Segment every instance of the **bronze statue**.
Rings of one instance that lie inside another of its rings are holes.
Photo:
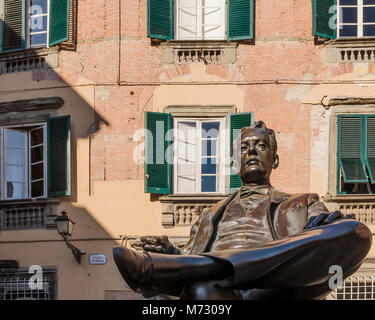
[[[239,174],[243,184],[240,190],[202,213],[196,223],[192,226],[190,240],[181,250],[165,237],[143,237],[144,253],[138,252],[122,247],[114,247],[113,252],[115,262],[121,274],[131,289],[148,297],[163,294],[177,296],[181,299],[323,299],[331,290],[328,285],[331,275],[328,270],[334,265],[342,268],[344,278],[354,273],[360,266],[371,247],[372,236],[370,230],[363,224],[353,219],[353,215],[344,215],[338,211],[330,213],[316,194],[306,194],[290,195],[274,189],[270,184],[271,169],[276,169],[279,163],[275,133],[259,120],[252,126],[242,129],[233,149],[235,167],[240,167]]]

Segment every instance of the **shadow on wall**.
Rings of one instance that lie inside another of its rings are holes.
[[[77,247],[86,252],[79,266],[54,227],[50,230],[44,229],[25,230],[25,221],[22,216],[12,220],[12,228],[3,229],[0,235],[0,259],[13,259],[18,261],[20,266],[40,265],[45,266],[56,266],[58,273],[58,299],[92,299],[119,298],[119,292],[122,298],[136,299],[127,288],[112,260],[112,247],[119,244],[120,238],[114,238],[87,209],[72,204],[79,201],[78,193],[82,192],[85,198],[90,194],[93,183],[93,172],[91,156],[100,150],[101,146],[94,146],[94,138],[104,125],[109,127],[110,123],[99,113],[95,110],[95,86],[91,83],[72,86],[60,76],[50,56],[58,58],[58,52],[65,47],[54,46],[46,50],[38,48],[26,48],[19,21],[14,21],[14,26],[0,22],[4,29],[0,59],[0,105],[8,108],[0,108],[0,126],[31,124],[35,121],[40,122],[50,117],[70,115],[71,195],[59,198],[58,212],[65,210],[76,224],[71,242]],[[30,205],[31,201],[17,199],[17,201],[0,201],[0,212],[19,207],[23,210]],[[90,254],[106,254],[108,258],[107,264],[100,266],[88,264]],[[52,97],[58,97],[64,101],[60,108],[40,102]],[[41,203],[46,199],[40,199],[36,203]],[[78,181],[83,181],[81,186]],[[57,159],[61,155],[55,155]]]

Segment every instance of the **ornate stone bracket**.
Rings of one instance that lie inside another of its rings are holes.
[[[50,47],[52,48],[32,49],[12,52],[2,53],[0,56],[0,74],[12,73],[25,71],[40,70],[53,69],[58,67],[58,47]]]
[[[203,62],[206,64],[233,64],[236,60],[236,50],[237,44],[236,42],[220,41],[185,41],[181,42],[177,41],[170,41],[162,43],[163,53],[163,63],[170,64],[185,64],[195,62]]]
[[[373,40],[363,40],[359,39],[357,40],[339,40],[331,41],[327,42],[326,53],[326,61],[329,63],[337,63],[360,62],[375,62],[375,46]]]

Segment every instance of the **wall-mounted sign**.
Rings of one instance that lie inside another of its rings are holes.
[[[89,257],[89,264],[98,265],[103,265],[107,263],[107,255],[105,254],[91,254]]]

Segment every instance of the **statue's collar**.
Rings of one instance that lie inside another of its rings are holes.
[[[285,193],[273,188],[271,188],[270,195],[270,201],[274,203],[280,203],[284,201],[285,200],[290,197],[290,194]]]

